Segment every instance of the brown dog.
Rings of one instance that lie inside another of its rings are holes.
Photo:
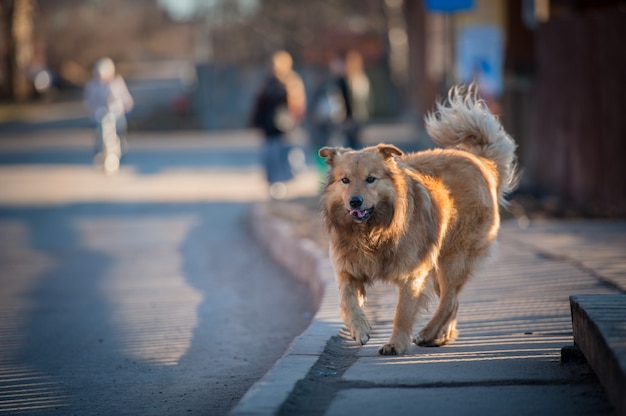
[[[322,197],[325,224],[330,236],[330,252],[336,274],[340,297],[341,311],[354,339],[362,345],[369,340],[371,329],[362,308],[365,297],[365,288],[375,280],[395,283],[399,288],[399,297],[391,340],[378,351],[384,355],[405,353],[412,339],[419,346],[439,346],[455,341],[458,294],[480,262],[488,257],[498,231],[500,222],[498,205],[506,204],[504,196],[515,188],[515,143],[481,100],[477,99],[475,89],[458,87],[450,90],[447,103],[438,103],[436,113],[426,116],[426,129],[436,143],[457,148],[435,149],[406,155],[394,145],[383,144],[358,151],[349,149],[324,147],[319,152],[330,167],[328,178]],[[439,296],[439,305],[433,317],[414,339],[413,332],[416,314],[426,307],[431,293]]]

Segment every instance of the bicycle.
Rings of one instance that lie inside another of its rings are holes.
[[[105,174],[107,175],[116,173],[119,169],[122,152],[121,140],[117,132],[116,119],[115,115],[111,112],[107,112],[103,117],[100,123],[100,131],[98,135],[101,147],[101,152],[96,155],[96,163],[100,164],[101,162]]]

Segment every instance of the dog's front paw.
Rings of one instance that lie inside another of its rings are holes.
[[[377,351],[381,355],[399,355],[404,353],[406,349],[401,349],[398,345],[390,343],[386,344]]]
[[[364,345],[370,340],[371,328],[370,326],[366,321],[361,323],[352,325],[351,330],[351,336],[359,345]]]
[[[392,336],[389,342],[382,347],[378,351],[380,355],[400,355],[405,353],[408,349],[410,345],[411,340],[411,336],[403,333],[399,333]]]

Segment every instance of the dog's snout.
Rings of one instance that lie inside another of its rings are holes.
[[[350,199],[349,204],[351,208],[355,209],[360,208],[363,204],[363,198],[360,196],[352,196]]]

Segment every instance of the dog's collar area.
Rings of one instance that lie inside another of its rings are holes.
[[[374,207],[371,207],[371,208],[363,210],[354,209],[350,210],[349,209],[349,213],[356,222],[363,222],[367,220],[372,214],[374,210]]]

